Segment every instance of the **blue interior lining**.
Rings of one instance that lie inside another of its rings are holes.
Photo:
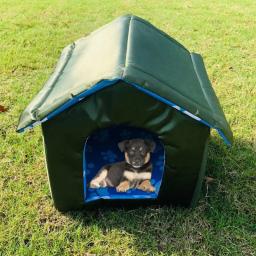
[[[118,126],[103,129],[96,132],[87,139],[85,143],[83,155],[83,171],[84,193],[84,201],[87,203],[95,200],[102,199],[152,199],[157,198],[160,188],[164,170],[165,159],[164,148],[159,139],[154,135],[142,129],[132,127]],[[156,144],[156,147],[154,151],[151,155],[151,161],[153,168],[151,183],[155,188],[155,192],[146,192],[136,189],[131,189],[126,192],[117,192],[116,189],[111,187],[94,189],[89,187],[88,185],[92,179],[97,173],[100,168],[107,164],[124,161],[124,153],[121,152],[118,147],[118,143],[121,141],[133,138],[138,138],[154,140]]]

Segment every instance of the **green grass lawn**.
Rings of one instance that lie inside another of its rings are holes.
[[[255,21],[256,11],[255,1],[240,0],[232,1],[168,1],[136,0],[117,1],[113,0],[61,1],[10,1],[0,0],[0,104],[8,108],[7,112],[0,113],[0,255],[86,255],[90,253],[103,255],[256,255],[256,79],[255,72],[256,66],[256,25]],[[213,182],[204,187],[199,204],[195,209],[167,208],[143,208],[131,210],[117,209],[96,209],[92,211],[61,214],[54,209],[50,195],[44,160],[40,127],[23,134],[16,134],[15,130],[19,115],[50,75],[63,47],[117,17],[127,13],[132,13],[146,19],[175,38],[191,50],[202,54],[212,83],[234,132],[234,146],[230,149],[226,148],[215,133],[212,138],[210,148],[207,175],[214,178]]]

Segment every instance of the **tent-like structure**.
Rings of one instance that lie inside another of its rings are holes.
[[[76,41],[64,49],[54,72],[42,89],[21,115],[17,131],[21,132],[42,123],[48,172],[52,194],[56,206],[60,211],[80,208],[99,198],[125,200],[129,198],[143,199],[147,198],[155,202],[175,203],[185,205],[193,205],[198,197],[205,169],[208,139],[211,128],[216,129],[227,145],[232,143],[232,132],[226,119],[208,78],[202,58],[199,54],[191,53],[178,42],[143,19],[132,15],[126,15],[119,18],[97,30],[88,36]],[[115,144],[120,140],[135,137],[151,138],[157,142],[157,151],[152,154],[156,192],[147,194],[132,190],[128,194],[116,193],[109,189],[94,191],[88,188],[88,181],[97,170],[101,164],[122,159]],[[110,200],[99,200],[105,203]]]

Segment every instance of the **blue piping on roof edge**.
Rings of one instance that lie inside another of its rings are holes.
[[[79,102],[85,98],[100,90],[113,85],[119,81],[123,81],[129,84],[137,89],[154,98],[166,104],[167,105],[172,107],[184,114],[188,116],[189,116],[195,120],[200,122],[205,125],[216,130],[226,145],[231,146],[231,143],[220,129],[213,126],[209,123],[181,107],[170,101],[164,98],[149,90],[142,87],[135,83],[132,83],[123,79],[119,79],[107,80],[103,80],[93,86],[89,89],[77,95],[52,112],[47,116],[41,120],[34,122],[34,123],[16,131],[20,133],[33,128],[48,120],[62,112],[71,106]]]

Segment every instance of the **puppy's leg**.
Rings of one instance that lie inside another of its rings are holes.
[[[93,188],[106,187],[106,183],[105,179],[107,176],[108,170],[106,168],[102,168],[97,174],[91,181],[89,185],[90,188]]]
[[[116,188],[117,192],[125,192],[130,189],[130,181],[128,180],[124,180],[120,182],[120,183]]]
[[[151,180],[143,180],[137,187],[137,189],[139,189],[146,192],[153,192],[155,191],[155,187],[153,186],[152,185],[150,181]]]

